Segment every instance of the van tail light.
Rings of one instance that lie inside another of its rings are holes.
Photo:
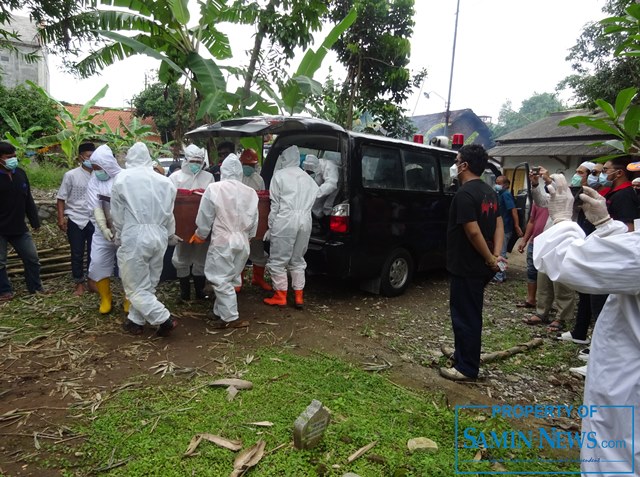
[[[330,215],[329,227],[332,232],[339,233],[347,233],[349,230],[349,220],[350,208],[348,203],[342,203],[333,207],[331,217]]]

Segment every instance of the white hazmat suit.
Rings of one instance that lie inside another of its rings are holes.
[[[583,473],[595,473],[606,476],[630,472],[635,462],[635,475],[640,467],[640,375],[640,231],[628,233],[625,223],[609,220],[603,198],[596,198],[598,194],[589,190],[594,203],[600,201],[603,219],[586,217],[596,225],[596,230],[587,237],[577,224],[570,221],[571,207],[565,207],[564,219],[535,238],[533,256],[535,266],[555,281],[561,282],[583,293],[595,294],[610,293],[609,297],[595,325],[587,370],[583,405],[596,409],[582,420],[582,432],[591,434],[597,442],[624,440],[625,445],[601,448],[583,445],[581,449],[581,469]],[[587,199],[582,193],[583,209],[587,215]],[[635,447],[632,454],[632,438],[635,438]],[[550,214],[557,215],[550,205]],[[567,203],[573,203],[573,199],[567,198]]]
[[[313,178],[319,187],[316,200],[312,209],[313,216],[319,218],[325,216],[330,215],[338,192],[339,170],[338,165],[333,161],[326,159],[319,159],[314,155],[306,155],[304,163],[305,170],[310,170],[314,172]]]
[[[205,151],[194,145],[190,145],[184,149],[185,158],[180,170],[173,173],[169,178],[178,189],[184,189],[192,191],[199,189],[205,190],[209,184],[214,183],[214,178],[212,174],[202,169],[205,158]],[[204,277],[204,267],[207,251],[207,244],[191,244],[187,242],[190,237],[180,237],[185,240],[177,244],[172,259],[172,263],[176,269],[178,278],[188,277],[192,272],[195,277]],[[200,168],[195,173],[192,164],[199,164]]]
[[[318,187],[315,181],[299,167],[300,156],[297,146],[292,146],[283,151],[278,161],[281,167],[274,174],[270,183],[270,191],[271,207],[269,216],[270,248],[270,255],[267,266],[271,276],[274,290],[285,292],[288,288],[287,269],[291,275],[292,285],[293,290],[304,290],[306,262],[303,258],[308,246],[312,225],[311,210],[318,193]]]
[[[104,181],[97,179],[96,174],[92,174],[87,186],[87,206],[90,212],[90,217],[95,229],[92,241],[91,258],[88,274],[89,279],[97,282],[112,275],[114,270],[116,247],[112,239],[105,238],[103,229],[105,224],[100,225],[96,219],[95,210],[105,207],[110,208],[100,197],[110,198],[114,180],[122,170],[118,164],[110,148],[106,145],[101,145],[92,153],[91,162],[99,166],[109,175],[109,179]]]
[[[241,182],[243,172],[241,164],[234,153],[226,157],[221,166],[221,180],[208,186],[202,198],[196,220],[197,229],[195,234],[202,240],[211,233],[211,241],[208,249],[205,267],[205,275],[214,288],[216,299],[213,309],[213,313],[227,323],[238,319],[237,300],[234,287],[241,285],[240,276],[249,255],[249,239],[255,236],[258,222],[258,198],[255,191]]]
[[[119,174],[113,185],[111,202],[113,222],[121,241],[117,254],[120,274],[125,292],[131,304],[127,318],[137,325],[144,325],[145,321],[151,325],[158,326],[170,319],[170,313],[156,297],[155,292],[163,266],[163,255],[167,245],[169,236],[175,235],[175,224],[173,210],[176,188],[168,178],[155,172],[147,147],[142,143],[137,143],[130,148],[126,157],[126,169]]]

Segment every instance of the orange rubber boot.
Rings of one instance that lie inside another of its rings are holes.
[[[241,281],[241,285],[238,287],[234,287],[235,292],[236,294],[240,293],[244,284],[244,269],[240,274]]]
[[[303,290],[294,290],[295,296],[295,307],[301,310],[304,306]]]
[[[287,305],[287,292],[285,289],[284,291],[280,290],[275,290],[273,297],[264,299],[263,302],[268,305],[285,306]]]
[[[271,285],[267,283],[264,279],[265,267],[259,267],[254,265],[253,268],[252,281],[252,285],[256,285],[264,290],[269,291],[273,290]]]

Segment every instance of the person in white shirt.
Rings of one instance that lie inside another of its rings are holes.
[[[189,300],[191,296],[190,289],[190,274],[193,278],[196,299],[205,299],[204,289],[206,281],[204,270],[208,244],[194,244],[184,240],[176,245],[172,259],[172,263],[176,269],[176,273],[180,283],[180,299]],[[192,144],[183,149],[185,158],[180,169],[169,176],[169,178],[178,190],[178,193],[197,190],[203,193],[209,185],[215,181],[212,174],[203,169],[206,154],[205,150]]]
[[[90,262],[91,246],[94,229],[93,224],[90,220],[91,212],[87,206],[86,193],[88,184],[92,171],[92,165],[90,159],[95,147],[94,143],[86,142],[79,146],[78,155],[79,166],[65,173],[59,190],[57,194],[57,222],[59,229],[66,233],[70,246],[72,275],[75,286],[74,294],[80,297],[86,290],[86,275]],[[83,265],[86,257],[86,270]]]

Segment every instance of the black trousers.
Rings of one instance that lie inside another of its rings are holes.
[[[91,245],[94,229],[93,224],[89,221],[86,226],[82,229],[73,221],[67,220],[67,235],[70,246],[72,275],[75,283],[83,283],[85,279],[90,263]],[[83,266],[85,253],[86,251],[86,270]]]
[[[608,295],[594,295],[579,293],[579,299],[575,325],[573,330],[571,333],[573,338],[583,340],[587,338],[588,329],[592,318],[596,321],[607,299]]]
[[[485,287],[491,277],[487,279],[481,278],[468,278],[451,274],[450,281],[450,310],[455,344],[454,367],[463,374],[472,378],[477,378],[480,366],[482,323],[483,300]]]

